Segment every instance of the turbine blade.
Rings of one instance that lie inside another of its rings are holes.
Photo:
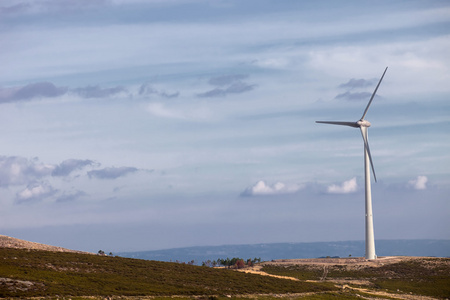
[[[367,132],[367,127],[362,127],[364,126],[360,127],[362,136],[364,141],[365,149],[367,149],[368,155],[375,181],[376,183],[377,181],[377,180],[375,172],[371,155],[370,148],[368,143]]]
[[[386,68],[376,87],[371,97],[361,118],[362,121],[365,117],[370,105],[371,105],[371,103],[376,93],[378,88],[379,88],[381,82],[388,68],[387,66]]]
[[[351,122],[335,121],[316,121],[316,123],[330,124],[335,125],[341,125],[353,127],[357,128],[360,127],[356,122]]]

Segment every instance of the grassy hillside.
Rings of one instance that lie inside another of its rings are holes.
[[[330,291],[337,289],[330,284],[302,282],[249,274],[223,269],[217,269],[173,263],[139,260],[135,259],[84,254],[55,252],[35,250],[0,248],[0,297],[65,296],[126,296],[153,295],[157,296],[180,295],[235,295],[263,293],[296,293]]]
[[[362,265],[353,266],[349,265],[335,265],[331,264],[327,265],[265,265],[261,270],[270,274],[294,277],[303,280],[319,280],[344,284],[357,287],[368,288],[375,291],[384,291],[392,293],[398,293],[428,296],[446,299],[450,298],[450,258],[405,258],[406,259],[395,263],[380,264],[380,266]]]

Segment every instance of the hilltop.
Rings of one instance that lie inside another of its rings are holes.
[[[52,246],[44,244],[32,242],[11,237],[3,235],[0,235],[0,248],[26,249],[33,250],[51,251],[56,252],[62,252],[85,253],[89,253],[87,252],[73,250],[55,246]]]

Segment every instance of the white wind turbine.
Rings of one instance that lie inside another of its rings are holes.
[[[377,91],[378,88],[388,68],[386,68],[377,85],[360,120],[353,122],[329,121],[316,121],[316,123],[320,123],[349,126],[356,128],[360,128],[364,143],[364,155],[365,177],[365,250],[365,259],[376,259],[373,224],[372,203],[371,191],[370,172],[369,161],[376,183],[376,178],[369,146],[368,141],[368,129],[371,125],[370,122],[364,119]]]

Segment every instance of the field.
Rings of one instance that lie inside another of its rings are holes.
[[[375,265],[362,260],[360,263],[338,262],[331,260],[300,260],[268,262],[259,264],[254,268],[244,270],[255,274],[235,271],[230,269],[203,267],[184,264],[152,261],[89,254],[22,249],[0,248],[0,298],[21,298],[42,297],[50,299],[167,299],[175,297],[179,299],[278,299],[434,299],[429,297],[445,299],[450,297],[450,259],[428,258],[390,262],[381,260]],[[281,278],[275,276],[287,276]]]

